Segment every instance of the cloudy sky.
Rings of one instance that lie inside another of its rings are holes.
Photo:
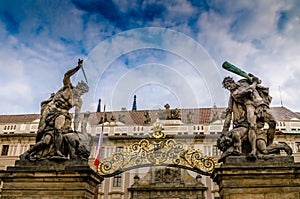
[[[40,103],[61,87],[64,73],[76,65],[79,58],[84,60],[84,68],[91,91],[84,96],[84,110],[95,111],[99,97],[106,103],[108,110],[119,110],[123,107],[131,110],[133,95],[137,96],[137,109],[148,109],[163,108],[165,103],[170,103],[171,108],[211,107],[215,104],[219,107],[226,106],[228,94],[221,86],[222,79],[226,76],[231,76],[237,81],[240,77],[222,69],[222,62],[228,61],[245,71],[261,78],[265,87],[270,87],[270,94],[273,98],[272,106],[285,106],[295,111],[300,111],[300,1],[296,0],[210,0],[146,0],[66,0],[62,1],[54,0],[1,0],[0,5],[0,99],[0,114],[39,113]],[[72,80],[74,85],[85,78],[79,70]]]

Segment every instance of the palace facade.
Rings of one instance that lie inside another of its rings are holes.
[[[225,108],[196,108],[194,109],[154,110],[117,111],[102,113],[104,112],[94,112],[90,114],[88,122],[88,131],[93,137],[93,143],[89,162],[91,167],[96,169],[93,163],[96,153],[99,136],[103,128],[103,141],[101,147],[101,159],[107,158],[112,156],[114,152],[120,152],[128,146],[144,138],[148,138],[149,134],[152,130],[154,122],[159,119],[163,127],[163,132],[168,136],[192,148],[201,150],[204,155],[212,156],[218,159],[220,152],[216,146],[217,140],[221,133],[223,125],[225,112]],[[171,199],[180,198],[195,198],[218,199],[218,188],[212,181],[209,176],[204,176],[194,172],[178,168],[164,167],[145,167],[143,168],[136,168],[111,177],[106,178],[99,186],[97,193],[98,198],[108,199],[161,198],[167,198]],[[7,166],[13,166],[18,157],[34,144],[40,116],[39,114],[24,114],[22,115],[0,115],[0,169],[5,170]],[[300,115],[285,107],[272,107],[271,111],[277,121],[275,142],[286,142],[293,150],[293,155],[296,161],[300,161]]]

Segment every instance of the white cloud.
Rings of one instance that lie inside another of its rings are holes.
[[[241,1],[233,3],[230,0],[222,3],[222,7],[225,11],[221,14],[213,10],[202,14],[198,21],[201,31],[198,36],[198,41],[203,44],[220,68],[223,61],[229,61],[247,72],[250,72],[260,77],[263,81],[264,85],[270,87],[270,93],[273,97],[273,101],[272,105],[280,105],[280,97],[278,89],[281,85],[282,95],[283,98],[288,98],[285,105],[293,107],[296,111],[300,109],[300,105],[297,102],[297,97],[300,93],[298,87],[299,83],[297,78],[293,78],[295,73],[300,70],[299,63],[299,46],[300,38],[298,34],[300,30],[299,21],[299,14],[296,16],[289,15],[289,19],[284,30],[278,31],[278,20],[280,12],[293,8],[291,5],[282,2],[272,3],[268,1]],[[241,78],[222,70],[223,76],[232,75],[237,79]],[[294,82],[291,84],[287,86],[287,82]],[[292,4],[292,1],[287,2]]]
[[[280,105],[280,98],[278,87],[281,86],[281,95],[285,105],[295,110],[300,110],[300,106],[298,102],[300,79],[300,57],[299,53],[300,29],[299,3],[295,1],[227,1],[217,0],[209,2],[210,9],[194,7],[189,1],[165,1],[159,3],[167,8],[161,17],[154,17],[153,21],[143,21],[147,18],[129,18],[124,25],[125,29],[131,27],[131,22],[136,27],[143,25],[159,27],[168,27],[186,35],[188,39],[197,33],[194,39],[205,48],[201,54],[195,54],[195,50],[192,46],[192,40],[176,41],[170,39],[158,40],[154,47],[161,45],[161,55],[142,53],[130,53],[125,49],[136,49],[141,45],[141,41],[135,38],[119,37],[115,34],[122,32],[121,28],[105,17],[75,8],[71,2],[65,1],[60,4],[56,2],[49,2],[46,6],[41,2],[34,1],[30,4],[10,5],[13,14],[20,24],[18,33],[10,34],[6,30],[5,24],[0,21],[0,68],[2,88],[0,96],[2,100],[0,112],[5,113],[32,112],[38,112],[40,101],[48,97],[50,93],[59,89],[62,84],[62,79],[64,72],[76,65],[77,60],[93,49],[95,54],[108,53],[100,56],[92,62],[96,68],[89,68],[89,55],[86,59],[88,78],[96,82],[99,90],[95,91],[95,96],[100,97],[112,91],[125,73],[132,69],[123,63],[121,55],[126,54],[133,67],[154,63],[168,66],[183,77],[184,81],[191,86],[199,105],[209,107],[213,103],[207,95],[208,86],[204,75],[213,69],[218,77],[219,70],[223,77],[231,74],[221,69],[221,65],[226,59],[244,70],[255,74],[263,80],[264,85],[269,86],[273,101],[273,105]],[[156,85],[152,88],[140,85],[136,93],[145,95],[138,97],[141,107],[145,107],[148,102],[144,102],[142,98],[147,98],[155,104],[162,102],[155,100],[149,92],[157,91],[161,93],[161,98],[172,98],[176,104],[174,96],[166,87],[160,87]],[[119,5],[120,11],[125,17],[131,9],[136,9],[138,1],[125,1],[115,0],[116,5]],[[110,67],[105,72],[105,77],[100,77],[96,70],[103,64]],[[102,50],[94,48],[104,40],[113,36],[118,37],[102,46]],[[192,62],[202,63],[200,71],[193,68]],[[123,104],[131,107],[132,102],[127,95]],[[169,51],[164,53],[164,49],[172,49],[179,54],[171,56]],[[136,72],[138,83],[144,76],[150,78],[147,74],[142,75]],[[77,74],[74,81],[83,79],[82,74]],[[103,78],[107,78],[103,89],[101,85]],[[284,20],[279,22],[282,13],[286,14]],[[152,2],[144,2],[141,9]],[[214,82],[214,86],[220,86],[222,82]],[[214,59],[201,59],[205,55]],[[172,76],[165,79],[172,82]],[[212,63],[217,63],[217,69]],[[153,73],[159,73],[158,69]]]

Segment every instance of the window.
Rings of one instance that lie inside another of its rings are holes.
[[[101,147],[101,154],[100,158],[102,161],[105,157],[105,147]]]
[[[123,147],[116,147],[116,152],[119,152],[123,150]]]
[[[113,183],[113,187],[121,187],[121,182],[122,178],[121,174],[117,174],[119,175],[114,176]]]
[[[2,148],[1,156],[7,156],[8,155],[9,145],[3,145]]]
[[[219,155],[217,146],[215,144],[213,147],[213,156],[218,156]]]
[[[12,131],[16,130],[16,125],[5,125],[4,127],[4,131]]]
[[[296,142],[296,152],[300,152],[300,142]]]

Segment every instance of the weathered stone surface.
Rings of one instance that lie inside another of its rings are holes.
[[[216,168],[212,175],[212,179],[219,185],[219,191],[221,198],[228,199],[268,199],[287,198],[300,199],[300,163],[295,163],[293,157],[287,156],[270,156],[269,158],[259,159],[253,162],[248,161],[246,157],[242,156],[236,157],[231,156],[227,158],[225,163],[218,168]]]
[[[16,167],[8,167],[6,171],[2,171],[0,174],[3,184],[1,198],[94,198],[95,188],[104,179],[90,168],[86,162],[78,161],[67,161],[55,162],[48,160],[41,161],[34,162],[26,161],[16,161]]]
[[[205,192],[207,189],[201,181],[201,177],[200,175],[195,178],[193,177],[185,170],[170,168],[154,168],[150,169],[148,173],[141,179],[136,175],[134,179],[134,184],[128,189],[131,193],[131,199],[141,199],[164,198],[169,198],[192,199],[205,199]]]

